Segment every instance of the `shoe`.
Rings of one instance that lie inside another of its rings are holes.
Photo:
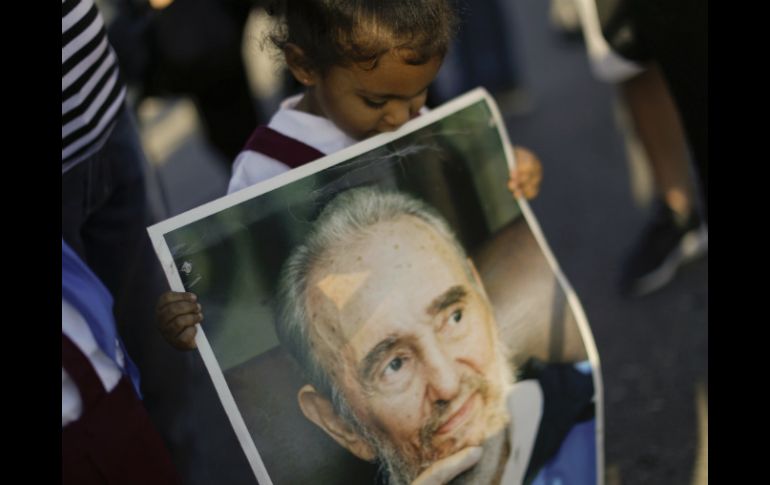
[[[664,286],[673,279],[679,267],[706,254],[708,250],[708,229],[694,210],[687,219],[683,220],[663,202],[659,200],[655,204],[652,217],[642,232],[641,236],[624,263],[621,275],[620,286],[621,292],[627,296],[641,296],[652,292]]]

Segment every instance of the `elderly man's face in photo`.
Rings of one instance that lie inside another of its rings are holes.
[[[362,236],[339,250],[332,250],[311,270],[307,306],[312,323],[311,338],[315,350],[336,385],[341,389],[358,421],[382,443],[387,443],[414,475],[432,463],[468,446],[477,445],[508,424],[504,403],[510,373],[498,337],[493,311],[478,279],[455,249],[430,226],[416,217],[403,216],[393,221],[379,223],[366,229]]]

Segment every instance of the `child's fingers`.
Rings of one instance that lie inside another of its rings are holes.
[[[540,187],[542,180],[542,176],[541,174],[537,174],[534,178],[533,176],[532,185],[536,189]]]
[[[521,189],[523,183],[521,175],[517,169],[512,169],[509,174],[509,180],[507,186],[510,192],[512,192],[515,197],[520,197],[523,195]]]
[[[159,308],[174,302],[181,301],[185,301],[193,303],[197,302],[197,297],[194,293],[186,292],[182,292],[168,291],[163,293],[159,299],[157,306]]]
[[[534,164],[527,168],[527,175],[531,180],[535,180],[539,181],[542,177],[542,165],[532,162]]]
[[[177,335],[177,338],[173,340],[173,344],[176,348],[184,350],[191,350],[196,348],[197,346],[195,342],[195,336],[197,332],[197,328],[193,326],[187,328]]]
[[[531,151],[523,147],[516,145],[518,146],[514,146],[514,155],[516,162],[517,166],[521,166],[526,164],[533,163],[536,157]]]
[[[517,198],[522,197],[523,195],[519,186],[519,184],[513,181],[509,181],[508,186],[509,191]]]
[[[528,150],[515,145],[514,149],[516,161],[516,167],[510,171],[510,178],[508,184],[508,188],[516,198],[523,197],[529,199],[533,198],[538,194],[540,185],[542,178],[542,166],[536,156]]]
[[[509,173],[509,178],[508,185],[511,186],[517,186],[519,181],[518,178],[518,173],[516,169],[511,169]]]
[[[161,324],[166,325],[179,315],[192,314],[200,313],[202,310],[200,304],[187,301],[177,301],[165,305],[157,309],[157,319]]]
[[[522,186],[519,191],[524,198],[530,200],[536,197],[539,192],[539,184],[535,183],[529,183]]]
[[[190,314],[179,315],[164,324],[163,331],[172,336],[176,336],[186,329],[194,326],[197,324],[202,322],[204,316],[200,313],[194,313]]]
[[[201,323],[203,319],[202,314],[195,314],[191,315],[185,315],[179,316],[171,321],[167,326],[161,328],[161,332],[164,338],[173,346],[178,349],[186,350],[196,348],[194,338],[197,332],[196,324]]]
[[[523,196],[527,199],[533,199],[537,194],[539,190],[538,187],[532,186],[530,186],[523,189]]]
[[[541,183],[543,178],[542,174],[542,170],[538,168],[532,175],[529,181],[525,190],[525,195],[528,199],[532,199],[538,194]]]
[[[537,174],[541,174],[542,170],[542,165],[535,155],[527,149],[517,146],[515,147],[516,165],[516,170],[521,175],[531,176]]]
[[[520,184],[522,187],[531,186],[539,186],[540,182],[542,179],[542,172],[536,170],[528,171],[520,176]]]

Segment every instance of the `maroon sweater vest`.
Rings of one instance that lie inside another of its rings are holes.
[[[84,485],[95,484],[178,484],[182,483],[161,437],[151,422],[128,377],[124,374],[115,388],[108,393],[88,359],[66,335],[62,333],[62,365],[77,386],[83,403],[82,414],[79,419],[62,428],[62,484]]]
[[[243,149],[262,153],[285,164],[291,168],[296,168],[326,155],[314,148],[300,141],[282,134],[266,126],[258,126],[252,134]]]

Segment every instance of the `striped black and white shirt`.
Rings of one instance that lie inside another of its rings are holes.
[[[119,77],[117,58],[107,39],[104,22],[93,0],[62,0],[62,174],[99,149],[114,127],[116,116],[123,104],[126,94],[125,87]]]

